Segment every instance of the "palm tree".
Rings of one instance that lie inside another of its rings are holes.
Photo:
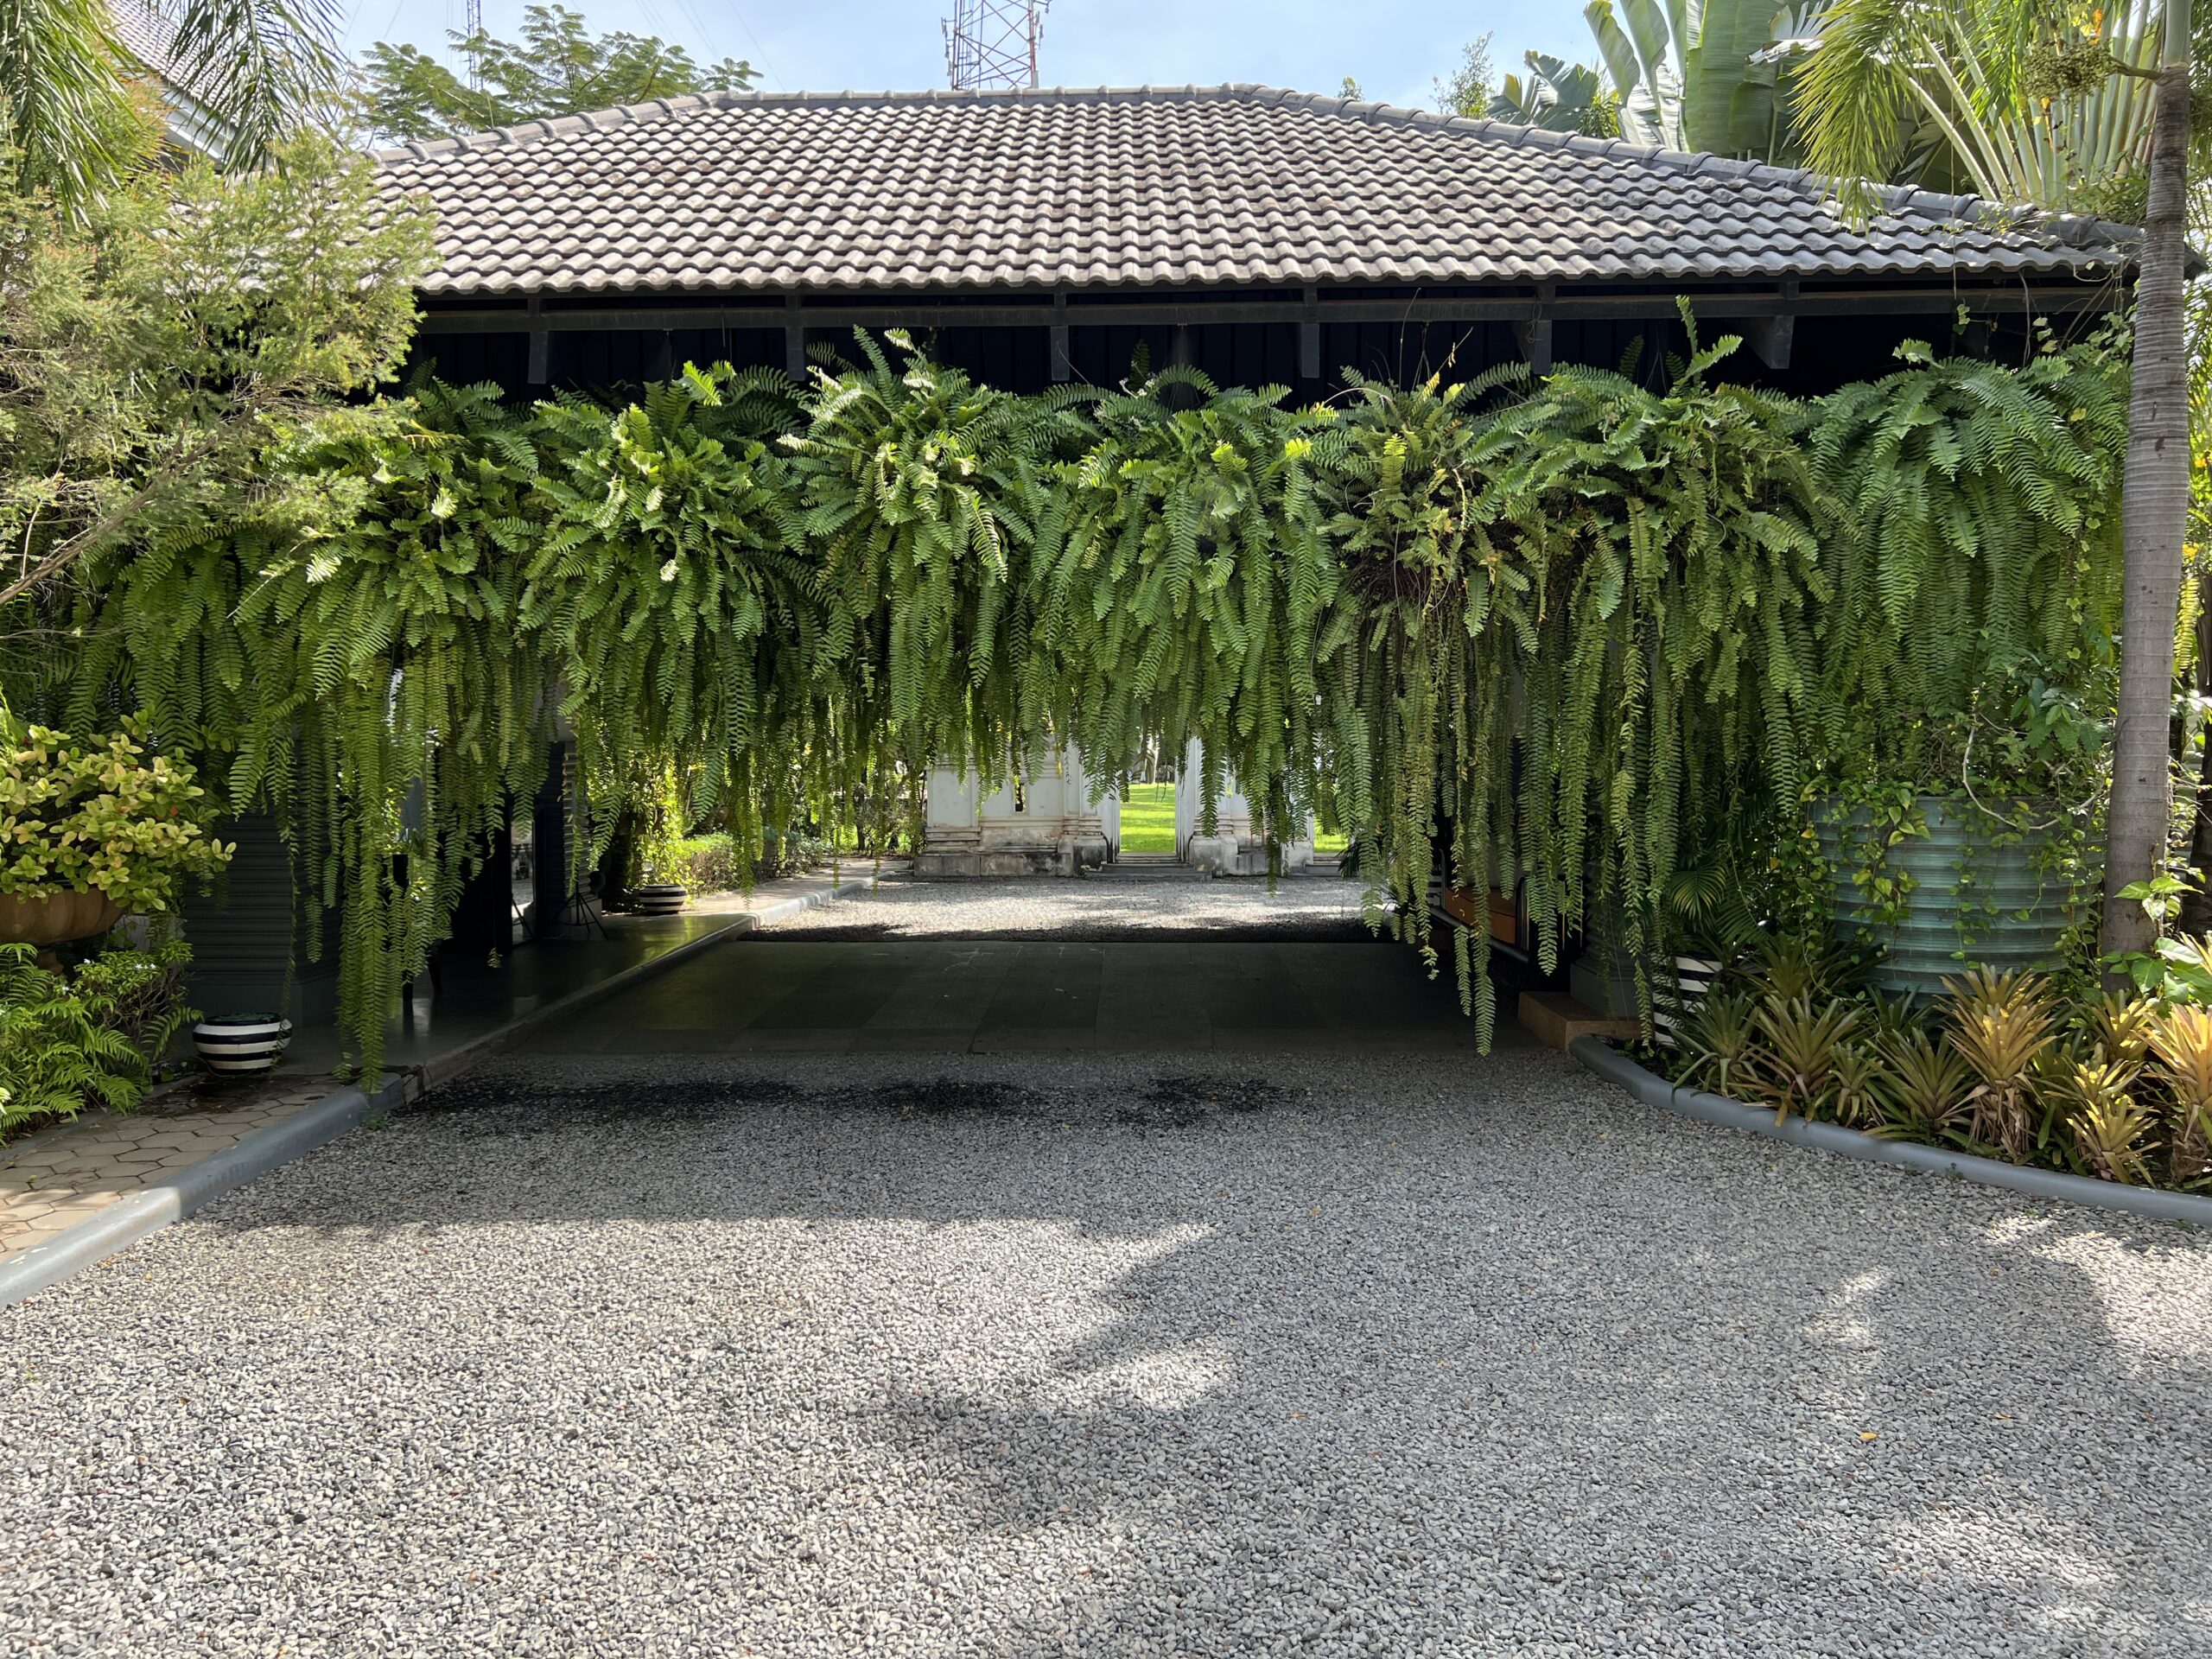
[[[1799,111],[1811,166],[1837,181],[1846,204],[1862,215],[1872,208],[1866,180],[1890,177],[1899,130],[1914,117],[1942,130],[1977,183],[2002,204],[2058,208],[2101,203],[2121,174],[2139,174],[2148,185],[2135,291],[2133,369],[2122,511],[2125,590],[2120,682],[2107,831],[2103,942],[2107,951],[2145,950],[2155,942],[2158,924],[2125,892],[2155,874],[2165,855],[2171,816],[2169,761],[2175,645],[2190,493],[2190,416],[2185,327],[2191,16],[2189,0],[2131,0],[2109,31],[2060,0],[1837,0],[1822,16],[1819,43],[1799,81]]]
[[[188,92],[212,138],[213,159],[231,169],[257,166],[286,133],[319,118],[341,81],[344,60],[335,48],[338,19],[332,0],[159,0],[162,9],[144,8],[138,35],[150,35],[164,63],[139,65],[147,46],[127,42],[118,30],[116,4],[135,5],[137,0],[0,0],[0,119],[17,155],[22,181],[51,188],[65,204],[82,201],[144,165],[159,140],[138,84],[141,66]]]

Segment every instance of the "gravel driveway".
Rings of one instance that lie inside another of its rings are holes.
[[[1855,1654],[2199,1656],[2212,1652],[2212,1238],[1775,1147],[1649,1112],[1548,1052],[1260,1062],[1203,1071],[1136,1056],[509,1065],[263,1180],[69,1285],[0,1315],[0,1653],[417,1655]]]

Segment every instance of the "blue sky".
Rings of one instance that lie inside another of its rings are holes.
[[[1041,79],[1048,85],[1206,84],[1243,80],[1332,93],[1349,73],[1370,97],[1402,105],[1432,105],[1431,79],[1456,61],[1464,41],[1489,31],[1494,35],[1492,61],[1510,69],[1530,48],[1591,60],[1595,56],[1579,4],[1559,0],[1503,0],[1472,6],[1416,0],[1055,0],[1046,19]],[[597,31],[620,28],[681,41],[704,60],[728,55],[747,59],[763,71],[761,85],[773,90],[916,89],[945,83],[940,18],[949,0],[566,0]],[[435,48],[462,19],[464,0],[353,0],[346,43],[357,52],[378,39]],[[486,26],[495,34],[511,34],[524,0],[484,0]]]

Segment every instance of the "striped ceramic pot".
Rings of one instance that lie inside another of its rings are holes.
[[[245,1014],[214,1017],[200,1020],[192,1031],[196,1049],[210,1073],[224,1076],[244,1076],[264,1073],[274,1068],[286,1049],[292,1029],[290,1021],[273,1014]]]
[[[1652,969],[1650,984],[1655,1041],[1662,1047],[1675,1046],[1680,1020],[1700,1014],[1723,964],[1718,958],[1678,955],[1662,960]]]
[[[632,890],[632,901],[638,913],[644,915],[669,915],[681,912],[689,895],[682,885],[669,883],[652,883],[640,886]]]

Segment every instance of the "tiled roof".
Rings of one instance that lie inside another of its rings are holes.
[[[110,0],[109,13],[116,36],[141,67],[164,79],[173,78],[175,67],[174,44],[176,31],[174,22],[146,0]]]
[[[1100,288],[1164,284],[1410,284],[2101,272],[2126,260],[2131,231],[2098,221],[2000,219],[1967,198],[1894,191],[1887,212],[1862,233],[1846,226],[1808,174],[1246,85],[1215,88],[856,94],[707,93],[378,152],[386,189],[432,199],[443,264],[425,288],[445,292]]]
[[[226,147],[226,130],[205,107],[205,88],[189,86],[175,48],[177,28],[174,20],[150,0],[109,0],[109,13],[116,38],[136,65],[158,81],[166,131],[170,141],[186,149],[212,155]]]

